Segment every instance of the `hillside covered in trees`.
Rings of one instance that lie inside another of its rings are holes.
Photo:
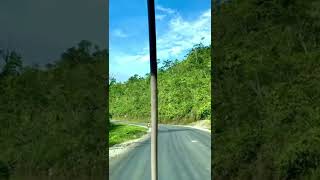
[[[60,60],[52,64],[48,64],[46,68],[23,66],[22,59],[19,54],[13,51],[2,50],[0,59],[5,62],[0,75],[0,161],[0,179],[10,176],[14,179],[46,179],[50,178],[55,179],[99,179],[105,178],[106,170],[106,124],[107,120],[106,116],[107,100],[106,96],[107,74],[107,51],[94,46],[88,41],[81,41],[77,46],[69,49],[63,53]]]
[[[163,66],[158,69],[158,84],[159,118],[160,123],[169,123],[184,124],[198,120],[211,119],[211,82],[210,84],[211,78],[211,47],[204,47],[202,44],[197,45],[190,51],[185,60],[180,61],[176,60],[174,61],[168,60],[164,61]],[[114,119],[140,121],[146,122],[150,121],[150,75],[146,74],[143,78],[137,75],[132,76],[125,82],[117,82],[114,78],[109,82],[110,86],[109,103],[110,108],[109,110],[113,118]]]
[[[281,179],[320,179],[320,59],[320,1],[314,0],[231,0],[222,4],[219,11],[215,11],[213,18],[213,67],[214,71],[213,78],[213,114],[215,115],[213,141],[214,145],[213,154],[213,172],[215,180],[239,179],[243,180],[256,179],[262,180]]]

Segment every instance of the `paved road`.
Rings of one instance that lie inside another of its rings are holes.
[[[158,146],[158,166],[159,180],[209,180],[211,176],[211,172],[210,168],[211,164],[211,138],[210,133],[201,131],[196,129],[181,127],[166,125],[159,125]],[[109,176],[111,180],[151,180],[150,161],[150,137],[147,140],[139,144],[134,148],[128,152],[114,159],[109,162]]]

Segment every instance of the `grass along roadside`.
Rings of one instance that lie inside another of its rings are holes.
[[[122,143],[126,141],[135,139],[139,138],[145,134],[147,133],[147,129],[145,128],[132,125],[120,124],[116,124],[110,123],[109,140],[109,147],[113,146],[113,145]]]

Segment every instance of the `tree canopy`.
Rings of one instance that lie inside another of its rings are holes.
[[[97,177],[105,174],[105,165],[106,161],[105,152],[106,147],[107,121],[106,111],[107,107],[106,89],[107,85],[107,50],[91,49],[91,44],[87,41],[81,41],[78,46],[70,49],[63,53],[60,60],[55,63],[48,65],[46,69],[27,66],[22,66],[22,59],[15,51],[2,52],[5,63],[1,71],[0,84],[0,150],[0,165],[6,166],[15,177],[36,177],[41,175],[46,176],[49,172],[54,178],[62,177],[72,179],[80,176],[85,177]]]
[[[213,16],[213,90],[214,94],[213,99],[214,128],[213,173],[216,179],[320,179],[320,174],[319,108],[320,98],[319,83],[320,71],[319,54],[320,46],[320,7],[319,1],[313,0],[233,0],[222,4]]]

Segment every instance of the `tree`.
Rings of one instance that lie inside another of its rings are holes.
[[[16,75],[18,75],[21,71],[22,67],[22,63],[21,56],[17,53],[14,51],[8,51],[10,50],[2,51],[4,50],[0,51],[1,58],[2,58],[5,64],[4,65],[1,72],[1,76]]]

